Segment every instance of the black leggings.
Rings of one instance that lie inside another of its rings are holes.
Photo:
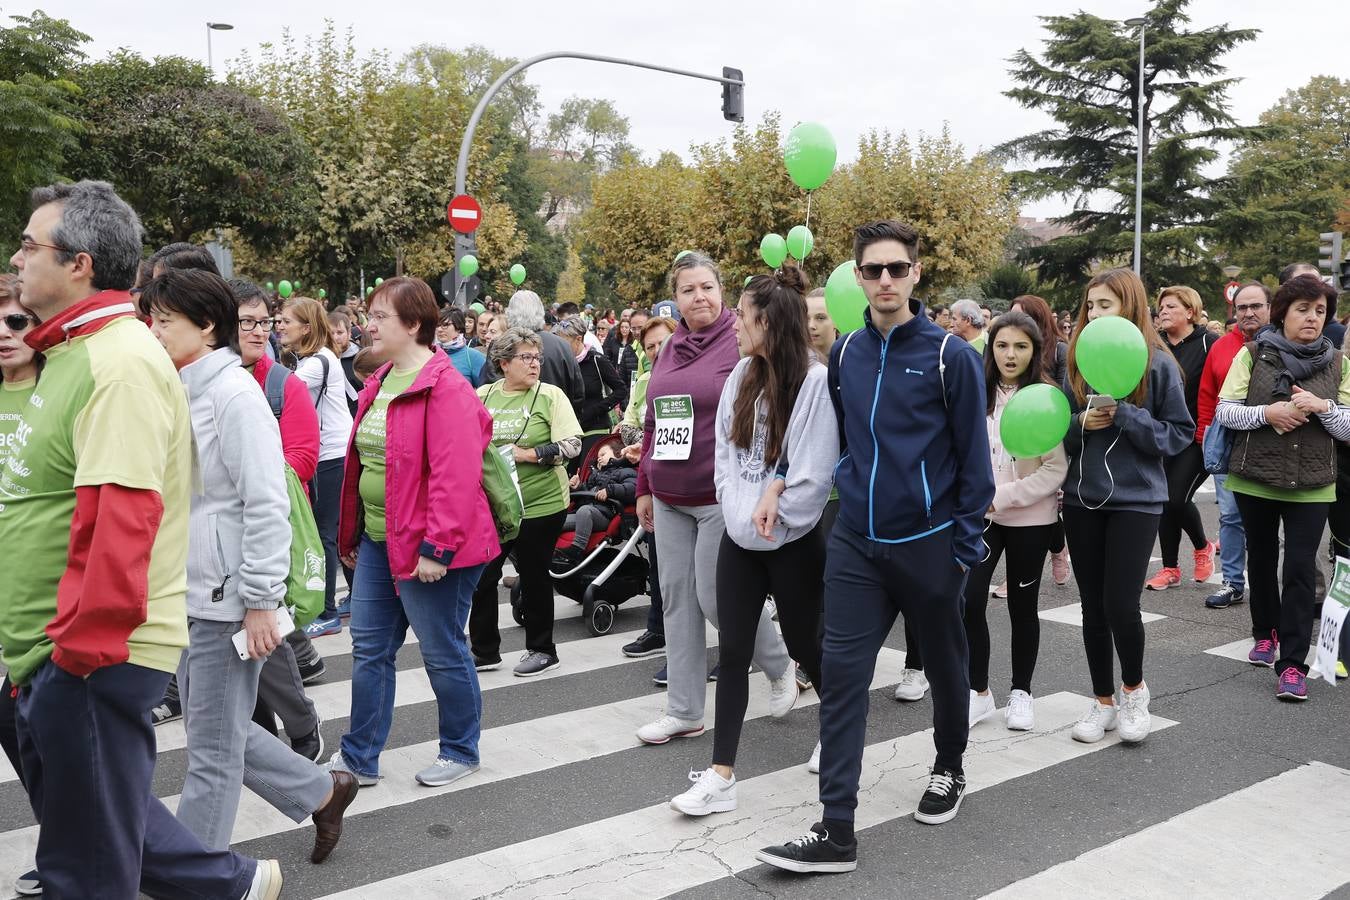
[[[990,638],[986,614],[992,577],[1000,557],[1006,551],[1007,602],[1011,624],[1012,689],[1030,693],[1039,644],[1038,593],[1054,525],[1011,527],[990,522],[985,525],[984,539],[990,551],[985,559],[974,568],[966,584],[964,617],[970,656],[969,672],[971,689],[981,693],[989,688]]]
[[[0,745],[6,757],[17,774],[21,784],[25,783],[21,758],[19,748],[17,718],[17,698],[13,696],[14,687],[6,674],[0,684]]]
[[[1200,445],[1193,442],[1182,452],[1165,460],[1164,467],[1168,485],[1168,500],[1164,507],[1159,524],[1159,540],[1163,567],[1178,568],[1179,545],[1182,530],[1190,539],[1195,550],[1203,550],[1208,544],[1200,514],[1193,500],[1195,493],[1208,476],[1203,463],[1203,451]]]
[[[772,551],[746,551],[724,534],[720,545],[716,573],[718,604],[720,674],[717,680],[713,764],[733,766],[748,700],[748,673],[752,660],[757,630],[765,600],[770,593],[774,596],[783,637],[790,655],[806,672],[816,690],[820,690],[821,645],[818,626],[822,607],[825,540],[820,524],[805,535]]]
[[[1279,640],[1279,657],[1275,667],[1279,673],[1292,666],[1307,674],[1306,659],[1315,618],[1316,593],[1314,573],[1323,530],[1327,523],[1328,503],[1274,501],[1235,492],[1234,496],[1241,514],[1247,539],[1248,585],[1253,638],[1270,639],[1271,632],[1277,632]],[[1284,561],[1282,579],[1278,577],[1277,564],[1280,551],[1279,531],[1282,523],[1284,531]]]
[[[512,551],[519,580],[521,611],[523,616],[527,650],[557,656],[553,638],[554,616],[554,593],[549,567],[566,515],[565,510],[554,514],[522,520],[517,538],[502,545],[501,554],[486,566],[474,593],[469,624],[471,647],[475,657],[482,660],[500,659],[500,634],[498,626],[498,584],[505,561]]]
[[[1079,587],[1083,624],[1083,638],[1094,694],[1099,697],[1114,696],[1115,686],[1112,646],[1119,658],[1123,685],[1134,687],[1142,682],[1145,638],[1140,611],[1140,600],[1158,527],[1159,514],[1114,510],[1090,510],[1066,505],[1062,513],[1075,577]]]

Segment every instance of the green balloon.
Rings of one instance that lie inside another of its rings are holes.
[[[293,288],[298,291],[302,288],[302,284],[299,280],[295,280],[292,284]]]
[[[812,232],[804,225],[796,225],[789,231],[786,241],[787,250],[793,258],[800,261],[805,259],[810,253],[814,246],[814,240]]]
[[[1107,316],[1094,320],[1086,325],[1078,338],[1075,359],[1082,376],[1095,393],[1107,394],[1119,400],[1125,398],[1133,392],[1146,372],[1148,364],[1148,349],[1144,336],[1132,322],[1118,316]]]
[[[674,258],[674,262],[678,262],[682,258],[687,255],[694,251],[687,249],[679,252]]]
[[[273,282],[269,281],[266,284],[266,290],[270,292],[275,290],[275,286]]]
[[[1029,385],[1018,390],[1008,402],[1001,416],[999,433],[1004,449],[1012,456],[1019,459],[1029,459],[1043,456],[1056,448],[1067,433],[1070,421],[1070,409],[1067,398],[1060,388],[1044,383]]]
[[[318,291],[318,298],[322,300],[322,299],[326,299],[326,290],[321,287]]]
[[[787,257],[788,251],[787,243],[783,237],[774,233],[768,233],[762,238],[760,246],[760,255],[764,262],[772,269],[777,269],[783,264]]]
[[[366,296],[370,296],[373,292],[374,291],[374,287],[369,285],[366,289]]]
[[[745,277],[743,284],[743,287],[748,287],[748,285],[753,278],[753,274]]]
[[[482,303],[476,302],[469,305],[469,309],[476,314],[480,315],[485,312],[486,308]]]
[[[380,286],[384,283],[384,279],[381,277],[376,277],[374,284],[376,287]]]
[[[479,270],[479,263],[474,255],[469,254],[464,256],[459,260],[458,269],[461,276],[465,278],[470,278]]]
[[[801,123],[792,129],[788,136],[784,153],[784,161],[789,175],[794,183],[805,190],[810,191],[820,187],[831,175],[836,162],[837,150],[834,138],[824,126],[817,123]]]
[[[825,299],[828,313],[841,334],[855,331],[865,326],[864,312],[868,305],[865,293],[855,278],[855,264],[851,261],[846,261],[835,268],[827,279],[825,287]]]
[[[518,286],[522,284],[526,277],[526,268],[521,264],[517,263],[512,265],[509,271],[509,275],[510,279],[514,285]]]
[[[285,299],[291,297],[293,292],[293,287],[291,282],[287,280],[281,280],[277,286],[277,292],[281,298]]]

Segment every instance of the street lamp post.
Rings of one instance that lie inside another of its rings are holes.
[[[235,28],[232,24],[213,22],[207,22],[208,68],[214,78],[214,72],[212,50],[212,39],[211,32],[214,30],[226,31]]]
[[[1139,46],[1138,95],[1137,104],[1138,110],[1136,168],[1135,203],[1135,217],[1133,269],[1137,276],[1141,271],[1142,209],[1142,188],[1144,141],[1144,77],[1145,55],[1145,27],[1146,21],[1142,16],[1125,20],[1126,25],[1139,28]]]

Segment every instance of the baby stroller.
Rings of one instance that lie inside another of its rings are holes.
[[[582,604],[584,621],[590,634],[597,636],[609,633],[613,629],[615,608],[626,600],[649,591],[649,562],[646,556],[645,532],[638,524],[635,507],[629,505],[611,519],[606,528],[594,531],[580,561],[570,567],[555,561],[550,572],[558,592]],[[616,434],[591,446],[578,471],[583,482],[589,477],[602,447],[609,446],[616,453],[623,448],[620,436]],[[560,550],[571,546],[575,534],[570,517],[555,546]],[[518,585],[510,591],[513,616],[517,624],[523,624]],[[593,492],[578,490],[572,492],[572,508],[593,498]]]

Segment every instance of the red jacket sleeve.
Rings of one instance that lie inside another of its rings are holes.
[[[285,461],[296,473],[302,483],[308,483],[313,479],[317,466],[320,443],[320,429],[317,413],[309,395],[308,389],[303,381],[293,374],[287,377],[284,383],[284,405],[278,422],[280,430]]]
[[[457,550],[465,543],[467,533],[461,511],[466,505],[465,500],[482,492],[482,456],[491,438],[492,420],[466,379],[442,376],[428,394],[426,411],[427,497],[426,528],[419,554],[448,566]]]
[[[73,675],[84,677],[96,669],[125,662],[129,657],[128,638],[147,619],[148,565],[163,513],[162,499],[156,491],[129,488],[114,484],[76,487],[76,507],[72,520],[67,567],[58,585],[57,614],[45,631],[54,644],[53,662]]]
[[[1218,395],[1221,385],[1217,376],[1216,362],[1220,354],[1211,353],[1206,357],[1201,376],[1198,396],[1196,442],[1203,444],[1204,432],[1213,420],[1217,404]]]

